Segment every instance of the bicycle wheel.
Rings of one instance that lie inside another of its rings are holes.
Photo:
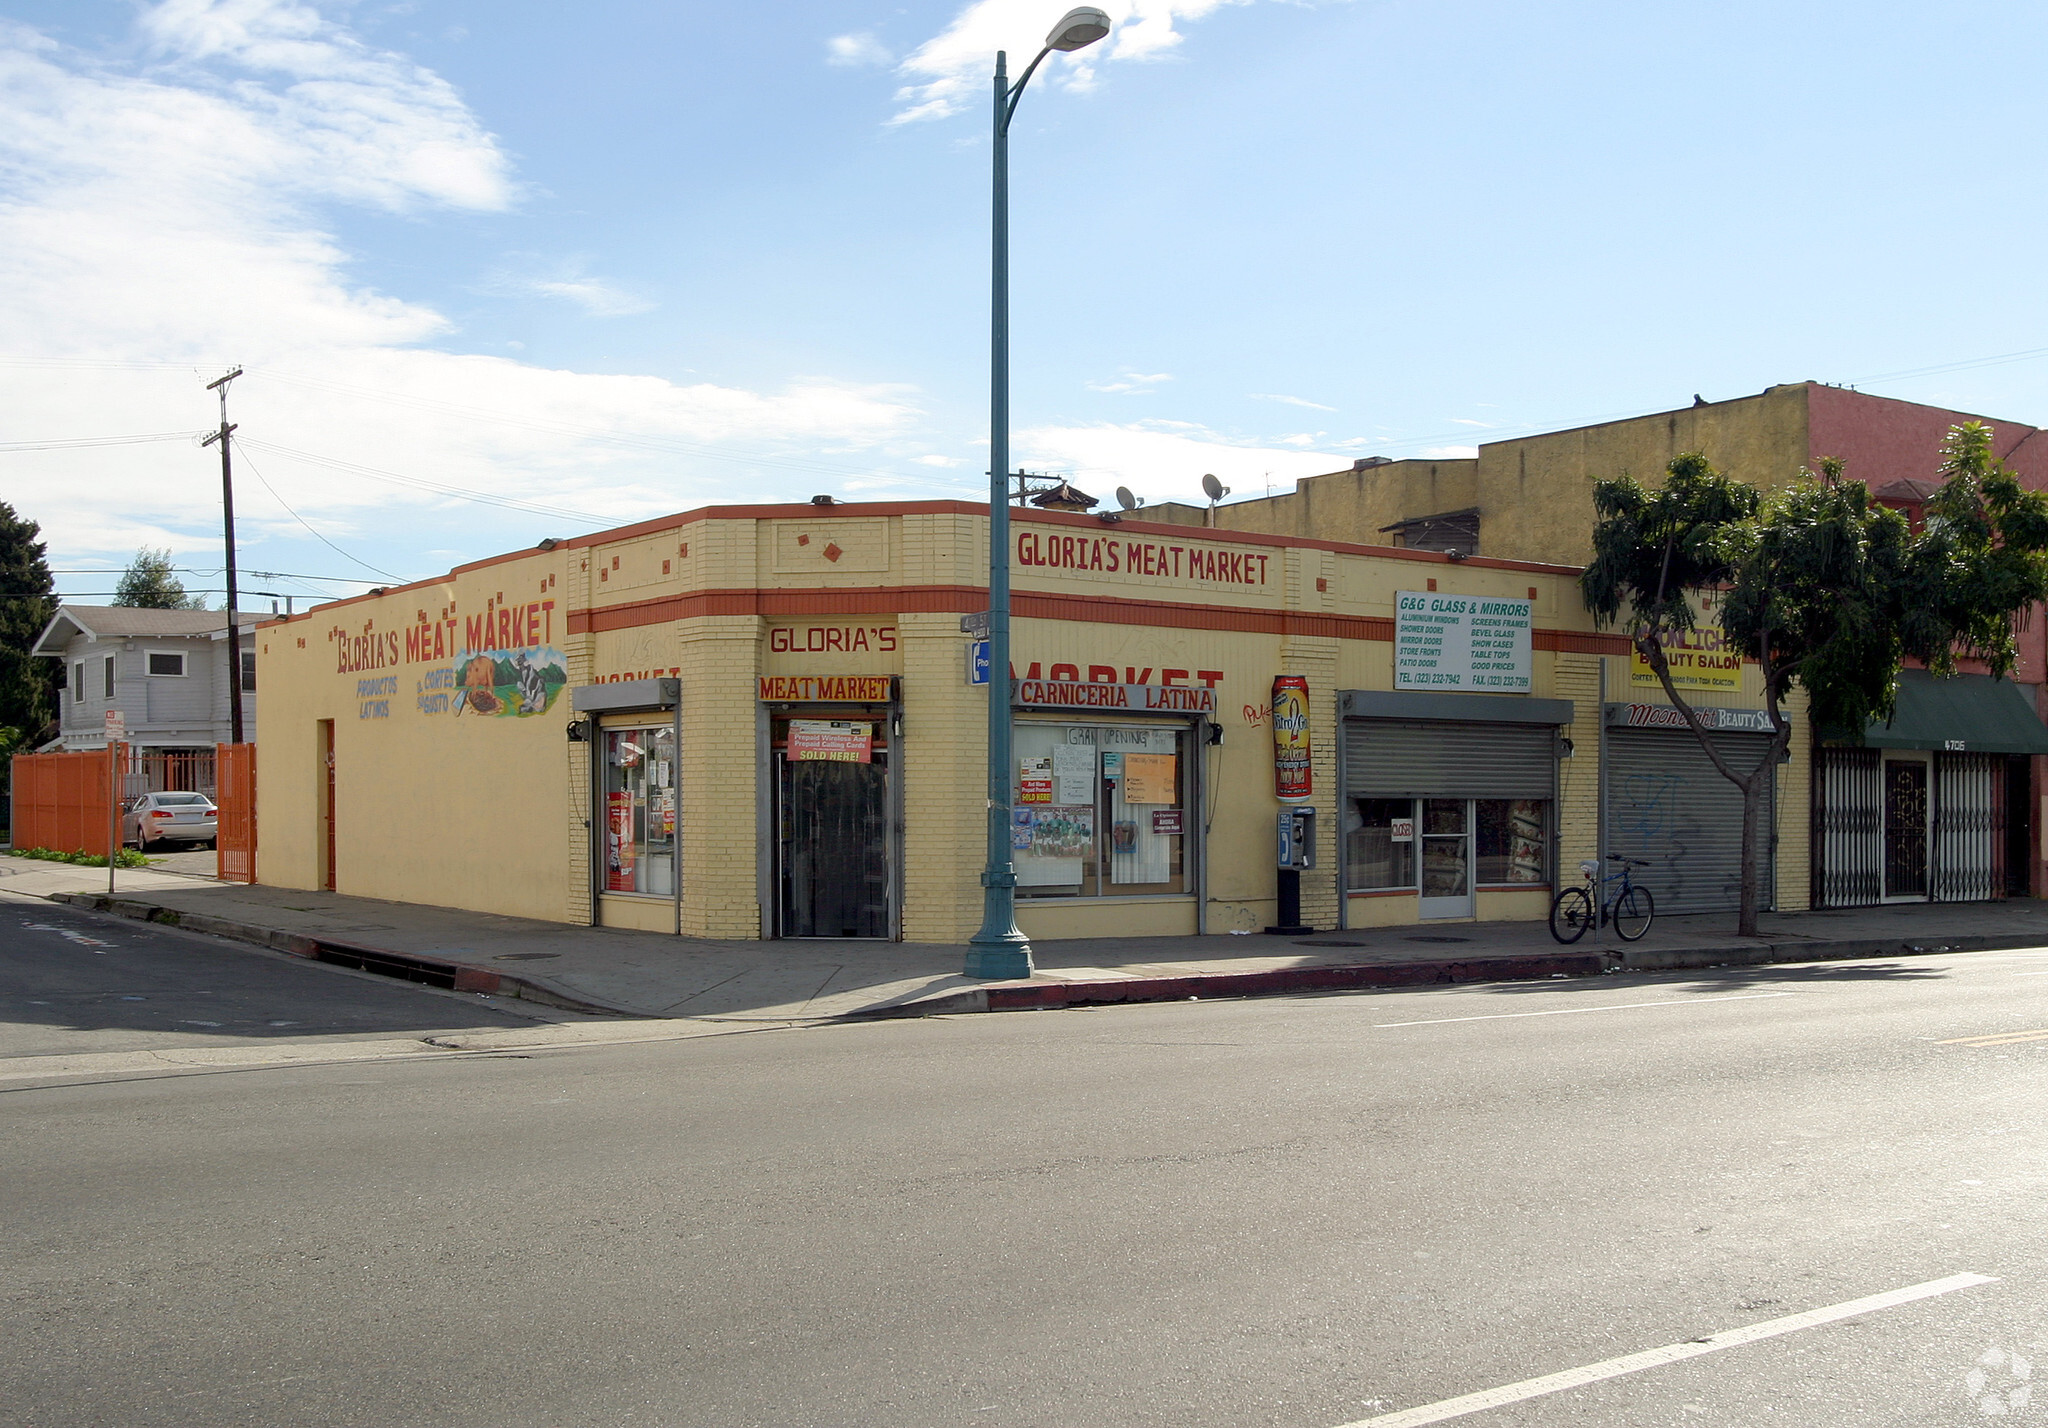
[[[1646,888],[1631,886],[1617,898],[1613,911],[1613,919],[1616,930],[1622,939],[1632,942],[1641,939],[1649,929],[1654,917],[1654,905],[1652,896]]]
[[[1568,944],[1578,941],[1594,922],[1593,900],[1583,887],[1569,887],[1560,891],[1554,899],[1549,916],[1549,927],[1552,935],[1558,942]]]

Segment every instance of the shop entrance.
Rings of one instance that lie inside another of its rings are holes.
[[[774,760],[776,773],[776,933],[785,938],[890,938],[894,936],[892,806],[887,721],[838,718],[812,719],[776,719]]]
[[[1926,900],[1928,893],[1929,839],[1929,768],[1925,757],[1887,757],[1884,761],[1883,826],[1883,895],[1886,900]]]

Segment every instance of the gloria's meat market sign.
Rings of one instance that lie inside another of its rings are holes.
[[[1142,581],[1176,581],[1232,589],[1263,588],[1280,577],[1274,552],[1263,549],[1235,549],[1185,541],[1068,532],[1027,527],[1014,533],[1014,564],[1020,569],[1113,576]]]

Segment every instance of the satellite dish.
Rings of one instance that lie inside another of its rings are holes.
[[[1134,510],[1143,505],[1142,499],[1137,497],[1126,486],[1119,486],[1115,492],[1115,497],[1120,507],[1126,511]]]
[[[1228,493],[1228,489],[1212,474],[1205,474],[1202,479],[1202,488],[1212,503],[1218,502]]]

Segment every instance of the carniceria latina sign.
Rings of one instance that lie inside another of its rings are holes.
[[[1405,591],[1397,592],[1395,683],[1397,689],[1470,690],[1525,692],[1531,688],[1533,602],[1525,599]]]

